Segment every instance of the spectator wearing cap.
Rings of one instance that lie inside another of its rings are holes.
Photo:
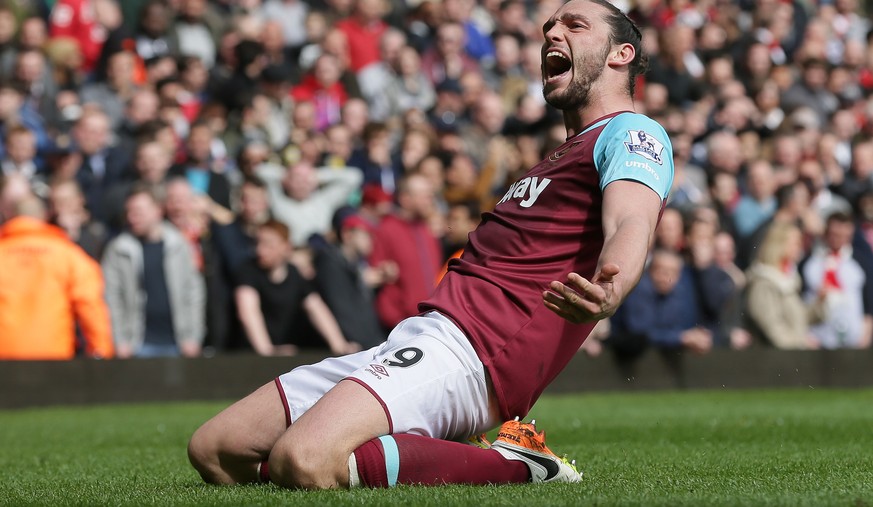
[[[438,133],[447,133],[445,132],[457,133],[466,122],[465,116],[466,112],[462,95],[463,91],[459,81],[451,79],[439,83],[436,88],[436,100],[433,107],[428,112],[428,120],[434,127]]]
[[[388,193],[378,184],[365,184],[362,189],[360,207],[358,211],[359,215],[370,223],[375,229],[384,217],[393,211],[394,201],[392,195]]]
[[[397,279],[383,286],[377,295],[376,307],[382,326],[389,330],[402,320],[418,313],[417,303],[431,295],[442,261],[441,247],[430,226],[429,221],[435,209],[434,191],[426,177],[413,173],[404,177],[399,183],[396,194],[397,207],[395,212],[383,217],[375,233],[373,251],[370,259],[371,265],[379,265],[385,261],[392,261],[398,266]]]
[[[113,351],[109,315],[103,296],[103,278],[98,264],[68,238],[62,230],[46,223],[45,208],[38,198],[29,195],[17,203],[15,216],[0,227],[0,303],[0,360],[57,360],[72,359],[76,354],[76,323],[81,327],[85,341],[84,355],[103,358],[112,357]]]
[[[387,336],[379,323],[374,304],[376,289],[396,276],[396,265],[388,261],[374,267],[369,266],[367,259],[372,251],[372,226],[368,221],[358,215],[351,208],[339,209],[335,219],[336,243],[327,245],[318,251],[314,259],[315,273],[315,285],[319,293],[336,318],[343,333],[349,340],[360,344],[365,349],[381,344]]]
[[[243,265],[238,272],[234,298],[245,337],[253,350],[260,355],[293,355],[301,343],[301,318],[304,314],[335,355],[341,355],[361,350],[361,345],[347,340],[327,305],[312,286],[288,260],[291,248],[288,227],[280,222],[269,220],[257,228],[256,259]]]

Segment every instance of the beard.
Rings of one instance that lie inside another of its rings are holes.
[[[544,88],[543,93],[547,103],[560,110],[566,110],[579,109],[588,105],[590,100],[590,91],[593,85],[602,75],[610,49],[610,45],[605,45],[603,49],[599,54],[591,53],[574,58],[572,70],[573,74],[571,81],[564,90]]]

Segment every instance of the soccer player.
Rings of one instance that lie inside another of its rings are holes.
[[[380,347],[294,369],[208,420],[193,436],[188,448],[191,462],[207,482],[227,484],[269,480],[281,486],[312,489],[403,484],[579,482],[580,476],[573,466],[551,452],[533,425],[510,419],[525,416],[545,388],[566,365],[597,322],[613,314],[641,276],[653,234],[673,176],[672,148],[662,127],[649,118],[633,113],[634,79],[644,70],[640,33],[628,18],[605,0],[569,0],[545,23],[541,65],[545,99],[563,112],[568,140],[516,182],[472,234],[461,258],[454,260],[434,294],[420,305],[421,314],[401,322]],[[492,446],[479,439],[480,447],[462,443],[506,420]]]

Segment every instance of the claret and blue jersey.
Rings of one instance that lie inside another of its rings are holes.
[[[483,363],[488,369],[505,419],[526,414],[544,389],[564,367],[590,332],[593,323],[572,325],[543,306],[542,294],[551,280],[564,280],[569,272],[575,272],[587,278],[593,276],[603,243],[602,214],[603,189],[615,180],[634,180],[649,187],[665,201],[672,183],[673,173],[672,147],[664,129],[656,122],[641,114],[621,112],[600,119],[560,146],[510,187],[493,211],[483,214],[482,224],[471,234],[463,255],[450,263],[448,272],[432,297],[420,304],[420,310],[437,310],[451,318],[465,332]]]

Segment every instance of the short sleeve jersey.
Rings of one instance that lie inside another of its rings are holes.
[[[463,255],[450,261],[448,271],[433,295],[418,306],[421,311],[437,310],[451,318],[465,332],[491,377],[504,419],[526,415],[544,389],[568,363],[593,328],[594,323],[572,324],[547,309],[542,302],[542,294],[551,280],[564,280],[571,271],[588,278],[593,276],[603,244],[602,209],[603,189],[616,180],[633,180],[650,188],[665,202],[673,177],[672,147],[664,129],[655,121],[641,114],[622,112],[601,118],[564,143],[512,185],[492,211],[483,214],[481,224],[470,236]]]
[[[237,286],[248,286],[253,288],[258,292],[260,299],[260,308],[263,314],[268,333],[274,345],[279,345],[292,343],[300,324],[303,300],[314,290],[310,282],[305,279],[293,265],[288,264],[288,274],[285,279],[278,283],[273,282],[268,278],[268,273],[259,267],[256,261],[251,260],[241,266],[237,274]]]

